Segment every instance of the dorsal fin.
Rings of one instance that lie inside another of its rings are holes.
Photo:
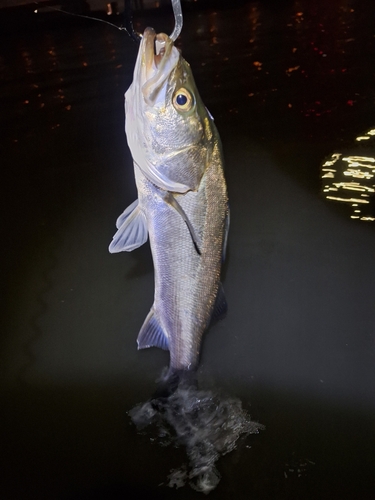
[[[227,211],[225,219],[224,232],[223,243],[222,262],[223,264],[225,261],[226,257],[228,240],[228,236],[230,224],[230,211],[229,202],[227,206]]]
[[[223,287],[222,283],[220,281],[218,290],[213,311],[211,318],[211,325],[224,318],[226,315],[228,307]]]
[[[139,333],[137,340],[138,345],[138,349],[142,349],[152,347],[158,347],[165,350],[169,349],[168,343],[168,339],[164,331],[155,317],[154,313],[154,309],[152,308],[146,318]]]
[[[132,211],[136,209],[138,205],[139,202],[137,198],[133,203],[131,203],[117,219],[116,222],[116,227],[118,230],[127,218],[128,218]]]
[[[117,220],[117,224],[118,230],[114,236],[109,248],[109,253],[117,253],[123,251],[131,251],[141,246],[147,241],[148,233],[146,217],[138,204],[138,200],[136,200],[121,214]]]

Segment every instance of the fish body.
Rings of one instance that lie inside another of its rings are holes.
[[[156,346],[169,350],[171,371],[193,370],[197,367],[202,336],[213,318],[222,316],[226,311],[226,303],[220,280],[220,274],[229,222],[227,190],[223,170],[223,159],[220,138],[212,118],[200,98],[190,67],[167,35],[155,33],[152,28],[147,28],[141,42],[135,67],[133,83],[125,94],[126,134],[133,159],[138,198],[117,220],[118,229],[110,246],[110,252],[130,251],[144,243],[149,235],[155,273],[155,286],[154,303],[138,335],[138,348]]]

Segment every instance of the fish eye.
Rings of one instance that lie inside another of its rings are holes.
[[[176,102],[179,106],[183,106],[187,103],[188,99],[187,99],[186,95],[182,94],[178,94],[176,98]]]
[[[180,88],[175,94],[173,98],[173,104],[176,110],[179,111],[189,111],[191,108],[193,104],[193,99],[190,93],[186,89],[182,88]]]

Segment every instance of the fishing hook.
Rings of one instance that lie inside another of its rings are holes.
[[[182,9],[180,0],[172,0],[172,6],[175,19],[175,26],[173,31],[170,37],[173,41],[173,43],[177,39],[181,32],[183,23]]]
[[[132,0],[124,0],[124,13],[125,25],[124,27],[129,36],[135,41],[138,42],[141,40],[142,36],[134,30],[132,19],[132,13],[131,4]],[[183,24],[183,20],[181,2],[180,0],[171,0],[175,21],[175,25],[173,31],[170,36],[173,42],[177,39],[181,32]]]

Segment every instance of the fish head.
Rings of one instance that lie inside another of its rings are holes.
[[[199,95],[190,66],[183,58],[171,39],[164,33],[156,34],[152,28],[146,28],[140,44],[134,72],[133,82],[125,95],[126,129],[127,140],[135,163],[149,180],[162,189],[179,193],[197,189],[204,172],[208,164],[216,130],[212,118],[206,109]]]

